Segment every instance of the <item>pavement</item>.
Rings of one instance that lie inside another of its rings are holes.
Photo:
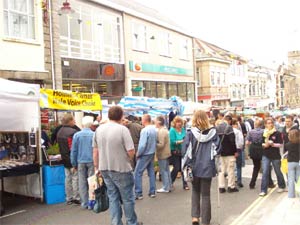
[[[230,225],[285,225],[300,225],[300,198],[287,198],[287,192],[277,193],[277,187],[268,190],[268,194],[264,197],[258,197],[240,216],[233,221]],[[252,167],[251,165],[247,165],[243,170],[244,176],[242,177],[251,177]],[[272,173],[273,180],[275,181],[276,176]],[[258,178],[261,179],[261,174]]]
[[[276,188],[270,189],[268,195],[264,197],[259,197],[260,188],[260,176],[255,190],[250,190],[248,187],[252,171],[252,165],[247,165],[243,169],[243,182],[245,187],[240,189],[239,193],[226,193],[219,195],[217,194],[217,184],[216,179],[213,180],[211,192],[212,210],[212,218],[211,225],[278,225],[300,225],[300,199],[287,199],[287,192],[281,193],[277,193]],[[5,201],[6,213],[0,219],[0,225],[15,225],[19,224],[34,225],[66,224],[106,225],[110,225],[109,211],[97,214],[87,210],[82,210],[79,206],[62,204],[48,205],[41,203],[38,199],[34,199],[17,196],[5,195]],[[146,196],[148,185],[148,178],[145,174],[144,179],[144,199],[136,202],[136,210],[139,220],[145,223],[143,225],[189,225],[191,220],[190,214],[191,208],[191,191],[186,191],[182,189],[182,183],[180,178],[175,183],[175,191],[171,193],[167,193],[157,194],[157,197],[153,199]],[[157,188],[161,188],[161,183],[157,180]],[[218,196],[221,198],[218,202]]]

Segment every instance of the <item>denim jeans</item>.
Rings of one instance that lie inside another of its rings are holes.
[[[78,165],[78,169],[79,187],[79,193],[82,207],[87,207],[88,205],[88,185],[87,178],[93,175],[94,173],[94,167],[93,162],[89,162],[91,163],[79,163]]]
[[[268,157],[264,156],[262,158],[262,167],[263,171],[261,187],[261,191],[267,193],[269,182],[269,178],[270,166],[272,162],[277,179],[278,183],[278,187],[284,189],[286,186],[283,175],[280,169],[281,164],[281,160],[280,159],[276,160],[270,159]]]
[[[107,187],[107,191],[109,199],[109,206],[111,221],[111,225],[123,225],[122,218],[122,214],[121,201],[123,204],[123,208],[125,213],[126,219],[126,225],[137,225],[137,217],[135,211],[135,202],[133,190],[134,182],[133,172],[128,172],[124,173],[112,171],[101,171],[105,183]]]
[[[158,160],[159,167],[160,173],[162,180],[163,186],[162,188],[167,191],[170,191],[171,185],[172,184],[170,172],[169,167],[169,163],[168,159],[161,159],[163,160]]]
[[[242,151],[240,151],[238,157],[237,156],[236,161],[237,177],[237,182],[238,184],[242,184],[242,157],[243,157],[242,153],[243,155]]]
[[[155,194],[156,190],[155,176],[154,167],[154,154],[152,154],[148,155],[140,156],[137,160],[137,162],[134,175],[135,177],[135,192],[136,196],[142,196],[143,189],[142,188],[142,177],[145,170],[146,168],[149,178],[149,182],[150,186],[149,195],[154,194]]]
[[[295,198],[295,181],[296,183],[300,175],[300,166],[298,162],[288,162],[288,197],[291,198]]]

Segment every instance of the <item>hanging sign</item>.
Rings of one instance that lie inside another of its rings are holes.
[[[102,110],[102,105],[100,97],[100,95],[96,93],[82,93],[74,92],[63,90],[41,89],[40,90],[40,104],[41,108],[45,108],[63,110]]]

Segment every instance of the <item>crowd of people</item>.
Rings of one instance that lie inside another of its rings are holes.
[[[109,109],[107,121],[99,126],[100,118],[95,123],[94,118],[88,115],[82,118],[82,131],[75,124],[74,117],[70,114],[65,114],[61,124],[52,137],[53,141],[57,141],[65,168],[66,184],[66,198],[67,204],[80,204],[83,209],[91,209],[91,199],[89,199],[87,178],[95,174],[101,175],[107,187],[110,206],[111,225],[121,225],[123,210],[128,225],[135,225],[139,224],[135,210],[135,200],[143,200],[143,175],[146,169],[149,179],[148,197],[155,198],[157,193],[169,193],[174,191],[174,183],[181,172],[183,190],[188,191],[190,187],[187,181],[191,181],[191,210],[192,224],[210,224],[211,218],[211,206],[210,193],[212,178],[217,176],[219,193],[233,193],[244,187],[242,176],[242,168],[245,164],[245,158],[249,156],[252,160],[253,166],[252,178],[248,185],[251,190],[255,188],[258,175],[262,169],[262,178],[259,196],[263,197],[268,194],[268,188],[274,188],[271,170],[275,171],[279,193],[288,191],[288,198],[295,198],[295,182],[299,179],[300,173],[300,139],[298,118],[293,115],[286,116],[284,123],[282,118],[273,118],[266,112],[263,118],[258,117],[244,118],[236,115],[219,113],[218,118],[210,117],[208,113],[201,110],[195,111],[191,119],[187,120],[177,115],[171,121],[167,121],[167,117],[159,116],[154,119],[148,114],[143,115],[140,121],[133,117],[125,118],[122,108],[118,106],[114,106]],[[287,185],[281,169],[281,158],[285,152],[288,160],[288,166]],[[162,184],[161,188],[156,188],[156,179],[155,166],[156,160],[159,168],[159,173]],[[188,180],[182,170],[187,166],[192,170]],[[189,160],[183,162],[181,158],[190,153]],[[167,122],[171,122],[169,128]]]

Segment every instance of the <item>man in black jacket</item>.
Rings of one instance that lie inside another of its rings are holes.
[[[78,176],[77,169],[72,167],[71,161],[70,160],[70,156],[73,136],[77,131],[78,130],[74,129],[75,121],[74,117],[70,114],[65,114],[63,119],[63,123],[57,134],[57,141],[59,146],[60,152],[65,169],[65,182],[66,196],[66,200],[68,205],[73,204],[80,204],[80,198],[78,188]]]
[[[226,191],[225,186],[225,173],[227,173],[228,183],[228,189],[227,189],[229,193],[234,192],[238,192],[238,190],[235,185],[235,170],[236,158],[238,155],[236,146],[235,141],[235,135],[233,129],[231,125],[232,121],[232,116],[228,115],[224,117],[224,122],[221,123],[216,127],[218,135],[219,135],[221,143],[221,150],[220,154],[221,154],[220,160],[221,164],[221,170],[218,177],[219,181],[219,191],[220,193],[224,193]]]

